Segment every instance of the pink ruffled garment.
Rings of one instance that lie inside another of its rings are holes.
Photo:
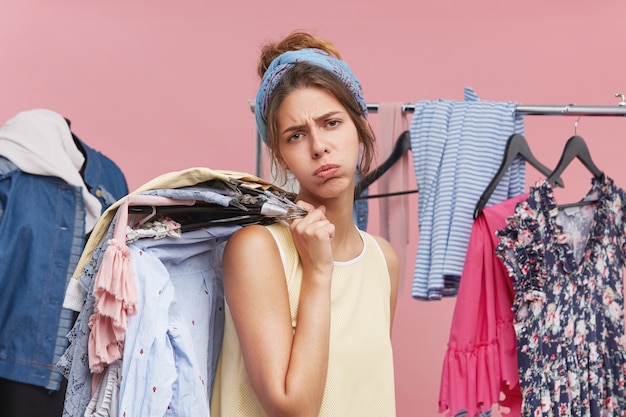
[[[510,410],[502,415],[519,416],[521,411],[521,396],[518,373],[516,343],[512,308],[513,292],[512,283],[504,264],[495,256],[495,248],[498,242],[495,232],[506,225],[506,218],[512,214],[517,202],[527,199],[527,195],[522,195],[484,209],[473,225],[452,321],[448,346],[444,359],[439,401],[439,412],[448,411],[447,415],[452,416],[464,409],[470,417],[488,410],[496,403]]]
[[[129,195],[119,210],[119,214],[114,231],[113,238],[108,240],[106,249],[101,264],[94,282],[93,294],[95,299],[94,312],[89,320],[90,333],[88,343],[89,365],[91,372],[95,374],[92,383],[94,389],[100,381],[100,374],[105,370],[106,366],[121,358],[123,353],[125,336],[129,317],[135,313],[138,296],[133,270],[131,265],[130,252],[126,242],[126,228],[129,222],[128,207],[132,205],[150,205],[154,206],[175,205],[193,205],[195,200],[178,200],[164,197],[144,195]]]
[[[129,316],[134,314],[138,296],[130,260],[130,253],[125,240],[125,232],[128,221],[128,198],[122,207],[115,227],[113,238],[108,240],[106,249],[94,283],[93,293],[95,298],[94,312],[89,320],[90,331],[88,348],[89,360],[89,366],[92,373],[100,373],[104,370],[106,365],[122,357],[124,336],[126,331]]]

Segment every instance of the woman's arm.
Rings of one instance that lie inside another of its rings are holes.
[[[224,253],[223,264],[225,293],[241,345],[247,372],[253,389],[266,414],[273,416],[313,416],[319,414],[325,385],[328,361],[330,322],[330,288],[332,269],[332,255],[330,251],[329,224],[318,210],[313,211],[303,219],[292,223],[291,230],[302,259],[304,273],[299,303],[297,329],[292,328],[290,309],[284,270],[276,242],[268,230],[260,226],[246,226],[229,239]]]

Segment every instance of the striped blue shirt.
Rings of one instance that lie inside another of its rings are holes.
[[[523,118],[515,113],[515,102],[497,102],[480,100],[471,88],[466,88],[464,101],[441,100],[417,102],[410,126],[412,153],[416,179],[419,187],[418,216],[419,237],[412,288],[412,296],[417,299],[434,300],[456,295],[468,245],[476,203],[495,175],[501,163],[508,138],[514,133],[524,134]],[[488,202],[489,206],[523,193],[525,188],[525,161],[518,156],[501,180]]]

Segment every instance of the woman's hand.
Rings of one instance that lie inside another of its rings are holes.
[[[296,219],[291,222],[290,228],[295,245],[300,256],[303,268],[306,271],[317,272],[328,276],[332,273],[333,267],[333,259],[331,242],[334,236],[335,231],[335,227],[325,216],[325,206],[320,206],[316,208],[310,204],[303,201],[298,201],[297,205],[305,209],[308,213],[304,218]]]

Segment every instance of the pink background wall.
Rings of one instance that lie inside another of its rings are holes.
[[[125,171],[131,190],[163,172],[197,166],[255,172],[254,120],[248,102],[255,94],[259,82],[255,67],[260,45],[297,29],[309,30],[334,42],[361,80],[368,103],[413,102],[424,99],[462,99],[463,88],[471,85],[482,99],[537,104],[617,105],[616,92],[626,93],[626,56],[624,52],[626,2],[619,0],[597,2],[543,1],[370,1],[354,6],[352,2],[332,0],[301,2],[282,0],[260,1],[135,1],[5,0],[0,3],[0,123],[21,111],[38,107],[50,108],[71,119],[73,130],[87,143],[111,157]],[[401,294],[393,336],[396,359],[398,416],[436,417],[441,366],[455,299],[421,302],[410,298],[410,276],[406,276]],[[578,124],[578,133],[586,139],[595,162],[622,187],[626,187],[625,153],[626,120],[619,117],[585,117]],[[535,155],[548,166],[555,166],[565,141],[574,133],[575,117],[527,116],[526,135]],[[574,201],[588,190],[590,174],[575,161],[565,172],[566,188],[556,194],[563,201]],[[407,270],[411,272],[417,247],[416,195],[412,195],[413,215],[405,221],[414,234],[408,249]],[[539,174],[529,169],[528,184],[539,178]],[[368,229],[375,232],[379,226],[373,218]]]

